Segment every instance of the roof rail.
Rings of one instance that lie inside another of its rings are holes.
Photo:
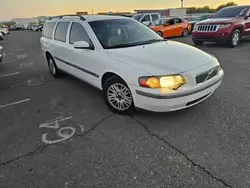
[[[51,17],[50,16],[49,20],[56,19],[61,19],[65,17],[72,17],[70,16],[75,17],[73,16],[78,17],[81,19],[79,20],[85,21],[85,18],[83,16],[75,14],[71,14],[67,15],[62,15]]]

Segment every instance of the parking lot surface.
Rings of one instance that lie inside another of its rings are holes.
[[[225,76],[222,85],[209,99],[194,107],[185,110],[169,113],[136,112],[133,117],[116,115],[107,108],[102,99],[101,92],[78,80],[66,75],[59,79],[54,79],[50,74],[45,61],[40,51],[40,32],[16,31],[7,36],[0,43],[4,48],[5,54],[4,60],[0,65],[0,188],[6,188],[49,188],[114,187],[183,188],[196,187],[200,188],[211,187],[226,187],[245,188],[250,187],[250,56],[250,40],[245,40],[236,48],[229,48],[224,45],[204,44],[201,49],[216,56],[219,60],[225,72]],[[193,45],[190,37],[171,39]]]

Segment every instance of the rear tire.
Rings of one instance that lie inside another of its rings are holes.
[[[158,31],[157,34],[163,38],[163,33],[160,31]]]
[[[202,45],[204,42],[205,41],[195,40],[193,39],[194,44],[197,45]]]
[[[120,77],[116,76],[112,76],[106,80],[103,86],[103,96],[105,101],[107,105],[113,112],[124,115],[130,115],[135,111],[132,94],[128,86],[127,85]]]
[[[228,43],[229,47],[233,47],[231,48],[238,46],[239,43],[241,38],[241,34],[240,30],[236,29],[231,33],[229,40],[228,39]]]
[[[184,29],[182,33],[182,36],[185,37],[189,34],[189,33],[188,29]]]
[[[48,65],[50,72],[51,73],[53,77],[58,78],[62,75],[61,74],[52,56],[50,55],[47,56]]]

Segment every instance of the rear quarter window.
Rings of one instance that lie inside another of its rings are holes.
[[[43,28],[43,35],[42,33],[43,37],[52,39],[53,31],[56,24],[57,23],[46,23]]]

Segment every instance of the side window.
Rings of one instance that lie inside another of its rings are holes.
[[[177,24],[182,23],[182,19],[178,18],[175,18],[175,24]]]
[[[43,34],[42,32],[43,37],[52,39],[53,31],[56,24],[57,23],[46,23],[43,28]]]
[[[168,21],[169,25],[174,25],[175,23],[175,19],[171,19]]]
[[[155,21],[159,19],[159,18],[158,14],[152,14],[151,16],[153,21]]]
[[[68,30],[69,22],[59,22],[56,28],[55,33],[54,39],[59,41],[66,42],[67,30]]]
[[[89,43],[90,41],[90,39],[84,27],[79,23],[72,23],[71,29],[70,32],[70,37],[69,41],[71,45],[72,44],[75,42],[80,41],[85,41]]]
[[[141,21],[141,22],[150,21],[150,15],[145,15]]]

